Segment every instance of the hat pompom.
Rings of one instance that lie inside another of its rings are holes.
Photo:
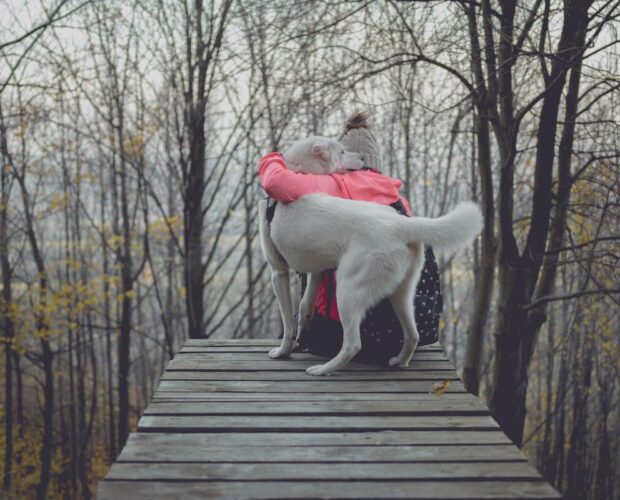
[[[350,116],[346,123],[345,127],[347,131],[349,130],[361,128],[368,129],[370,126],[370,122],[369,124],[370,117],[369,113],[363,111],[359,111]]]

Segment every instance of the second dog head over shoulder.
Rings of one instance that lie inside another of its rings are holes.
[[[346,150],[343,145],[334,139],[317,136],[313,136],[295,141],[282,153],[289,169],[296,172],[300,172],[316,174],[325,174],[344,173],[348,170],[360,170],[363,166],[363,160],[358,154]]]

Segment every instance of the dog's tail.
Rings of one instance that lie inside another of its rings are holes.
[[[404,234],[407,243],[413,243],[420,242],[432,246],[434,250],[444,253],[449,253],[455,251],[471,242],[481,231],[483,224],[482,216],[478,205],[472,202],[461,202],[450,213],[437,218],[414,217],[407,219]]]

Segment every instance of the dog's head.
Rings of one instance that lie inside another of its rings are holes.
[[[324,174],[343,173],[348,170],[359,170],[363,165],[362,159],[357,153],[349,152],[338,141],[329,138],[314,136],[298,140],[291,144],[283,154],[285,160],[289,169],[298,172],[318,174]]]

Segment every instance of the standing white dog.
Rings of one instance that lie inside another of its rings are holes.
[[[465,245],[478,235],[482,227],[482,219],[478,206],[471,202],[461,203],[447,215],[434,219],[420,217],[406,218],[389,207],[372,203],[338,198],[320,194],[311,194],[289,204],[278,203],[271,225],[267,220],[267,201],[262,201],[259,207],[259,221],[262,250],[272,270],[272,283],[279,305],[285,332],[281,345],[268,353],[273,359],[288,356],[293,348],[293,311],[289,281],[289,268],[309,275],[308,283],[299,308],[298,335],[309,323],[311,306],[315,299],[323,271],[336,267],[336,294],[343,331],[343,343],[340,352],[327,363],[309,367],[306,372],[311,375],[324,375],[344,367],[361,348],[360,324],[366,311],[384,298],[388,297],[402,326],[404,340],[401,352],[389,361],[390,366],[407,366],[416,347],[419,337],[414,319],[413,298],[424,260],[424,244],[432,245],[435,250],[451,252]],[[346,151],[336,140],[318,137],[311,137],[295,142],[283,155],[289,169],[300,172],[326,174],[361,168],[362,164],[358,155]]]

